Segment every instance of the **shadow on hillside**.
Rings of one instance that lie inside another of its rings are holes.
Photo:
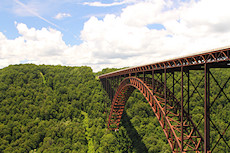
[[[132,141],[132,146],[136,151],[136,152],[140,153],[138,152],[143,153],[147,153],[148,151],[147,147],[145,145],[142,141],[142,139],[130,121],[130,119],[127,114],[125,110],[124,110],[122,118],[122,124],[126,130],[129,137]]]

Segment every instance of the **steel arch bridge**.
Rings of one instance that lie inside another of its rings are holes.
[[[127,101],[135,89],[140,91],[148,102],[159,122],[164,132],[173,153],[174,152],[214,152],[220,141],[222,141],[230,151],[230,145],[227,140],[230,136],[226,134],[230,129],[230,121],[227,121],[224,130],[220,130],[210,117],[214,104],[218,102],[220,95],[223,95],[225,103],[230,103],[230,98],[227,90],[230,83],[230,76],[224,75],[224,81],[220,82],[218,74],[212,70],[217,68],[217,72],[221,68],[223,72],[229,71],[230,65],[230,60],[229,56],[230,52],[230,47],[225,47],[223,48],[215,49],[198,54],[165,61],[141,66],[134,67],[121,70],[99,76],[103,86],[107,92],[112,103],[108,122],[108,129],[115,130],[119,128],[120,121]],[[197,122],[193,122],[193,115],[191,109],[190,103],[194,101],[199,101],[203,102],[204,116]],[[211,146],[210,141],[210,130],[214,130],[218,133],[219,137]],[[200,75],[200,80],[193,80],[193,75]],[[215,92],[212,92],[213,88],[210,87],[211,81],[215,88]],[[210,94],[216,98],[210,100]],[[201,86],[204,90],[200,91]]]

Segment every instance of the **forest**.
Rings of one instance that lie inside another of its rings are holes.
[[[112,131],[107,129],[107,123],[110,107],[111,102],[97,77],[99,75],[117,70],[116,68],[110,69],[105,69],[95,74],[89,66],[76,67],[26,64],[19,65],[11,65],[0,70],[0,152],[4,153],[13,152],[22,153],[27,152],[31,153],[50,152],[102,153],[108,153],[112,152],[119,153],[138,153],[143,152],[158,153],[170,153],[171,150],[163,131],[150,106],[140,92],[135,90],[127,102],[120,126],[119,131]],[[227,94],[220,92],[214,80],[211,85],[211,101],[217,99],[211,110],[212,114],[212,121],[216,123],[218,129],[222,132],[227,127],[230,122],[230,104],[229,100],[230,94],[230,81],[229,81],[230,72],[225,70],[218,69],[214,73],[218,74],[218,80],[224,80],[223,84],[219,84]],[[198,123],[198,118],[203,115],[203,105],[202,100],[196,97],[198,93],[195,93],[193,97],[195,102],[191,103],[194,122]],[[215,152],[230,152],[228,147],[222,139],[214,151]],[[212,129],[211,134],[211,143],[216,142],[219,138],[218,133],[211,124]],[[230,129],[227,129],[224,138],[230,147]],[[200,75],[194,74],[193,80],[199,79]],[[203,84],[196,90],[203,90]]]

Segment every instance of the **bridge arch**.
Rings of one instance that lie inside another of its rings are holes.
[[[108,126],[109,129],[115,130],[119,128],[120,121],[127,101],[135,89],[138,89],[143,95],[148,102],[153,111],[157,118],[164,132],[173,153],[174,152],[180,152],[183,148],[187,150],[199,152],[203,150],[202,146],[203,139],[196,127],[192,121],[184,110],[184,117],[186,118],[181,125],[180,119],[181,115],[180,114],[180,104],[171,92],[167,88],[168,97],[166,101],[162,96],[161,92],[162,93],[164,85],[160,81],[155,80],[155,85],[154,87],[146,82],[145,82],[139,78],[135,77],[128,77],[123,79],[118,88],[114,96],[112,103],[111,110],[109,115]]]

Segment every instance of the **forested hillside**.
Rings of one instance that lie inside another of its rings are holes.
[[[119,132],[115,132],[107,130],[106,122],[106,118],[109,108],[105,108],[105,102],[110,102],[101,85],[100,81],[95,78],[95,75],[90,67],[73,67],[51,66],[42,65],[38,66],[30,64],[20,65],[10,66],[0,70],[0,123],[0,152],[91,152],[133,152],[161,150],[170,150],[164,139],[158,142],[157,137],[164,137],[162,130],[160,135],[156,134],[160,127],[154,128],[158,124],[147,104],[137,106],[138,102],[131,105],[135,98],[131,98],[129,104],[131,104],[130,108],[137,117],[132,120],[140,129],[140,133],[137,132],[127,115],[123,118],[128,121],[120,128]],[[138,92],[135,97],[141,96]],[[144,97],[139,97],[140,100]],[[151,131],[147,133],[146,130]]]
[[[0,70],[0,152],[78,152],[86,152],[90,153],[97,152],[137,152],[151,152],[153,153],[158,152],[165,153],[171,151],[164,134],[157,120],[148,104],[142,95],[137,91],[134,92],[127,102],[120,129],[116,132],[107,130],[107,117],[111,106],[106,107],[105,103],[111,103],[109,100],[96,75],[106,73],[117,69],[105,69],[97,74],[93,73],[91,67],[69,67],[26,64],[24,65],[14,65]],[[230,120],[230,103],[227,101],[221,101],[225,95],[221,93],[218,97],[218,102],[214,104],[214,107],[219,109],[214,110],[213,121],[218,123],[218,128],[225,127]],[[196,118],[203,115],[202,105],[191,104],[193,108],[192,110],[195,114],[193,117],[196,123]],[[215,151],[229,152],[223,141],[220,141],[220,146]],[[230,146],[230,130],[226,130],[225,138]],[[214,130],[211,135],[215,142],[219,138]],[[230,76],[228,71],[226,75],[221,75],[220,79],[225,79]],[[225,91],[229,91],[229,82]],[[214,92],[211,99],[216,98]],[[212,89],[218,85],[213,84]],[[196,99],[193,101],[200,101]]]

